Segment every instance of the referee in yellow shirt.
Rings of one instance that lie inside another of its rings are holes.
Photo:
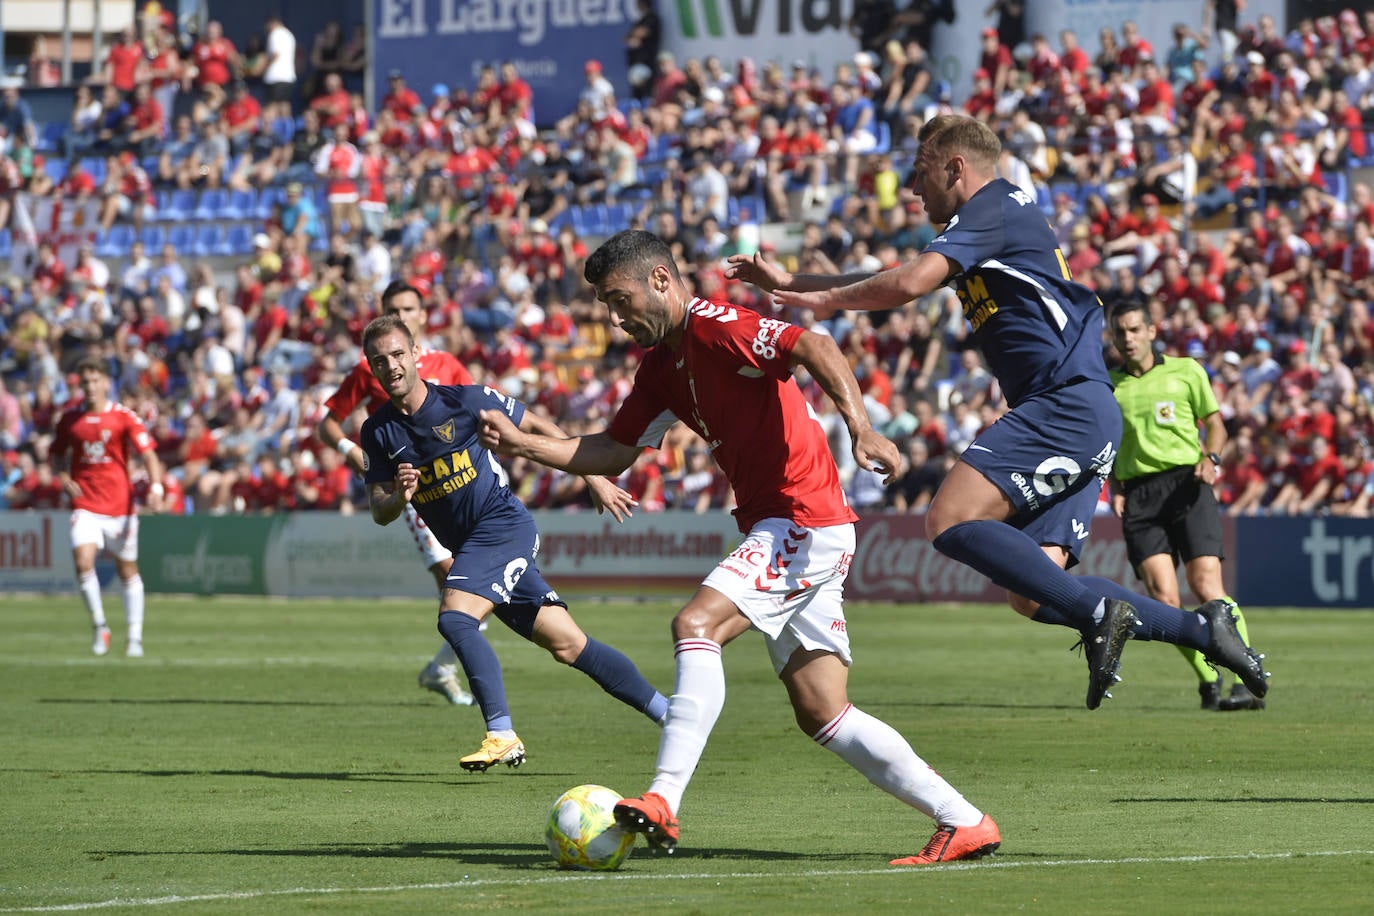
[[[1113,511],[1120,517],[1129,560],[1151,597],[1175,607],[1181,606],[1176,566],[1182,559],[1190,588],[1201,602],[1221,599],[1230,603],[1240,635],[1248,642],[1247,629],[1239,607],[1227,596],[1222,576],[1223,540],[1220,511],[1212,488],[1228,436],[1205,369],[1195,359],[1157,356],[1153,348],[1157,332],[1145,303],[1127,302],[1117,306],[1110,315],[1110,332],[1125,365],[1110,373],[1123,417],[1123,433],[1111,481]],[[1227,697],[1222,697],[1222,676],[1195,650],[1179,647],[1198,675],[1202,709],[1218,710],[1263,709],[1264,703],[1237,680]],[[1199,421],[1206,428],[1200,441]]]

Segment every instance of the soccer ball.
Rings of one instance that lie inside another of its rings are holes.
[[[613,814],[614,805],[623,797],[618,793],[600,785],[582,785],[566,791],[551,807],[546,824],[545,838],[550,853],[561,868],[588,870],[613,870],[619,867],[632,848],[635,836],[616,826]]]

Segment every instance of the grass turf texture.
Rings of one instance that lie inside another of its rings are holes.
[[[1117,696],[1096,713],[1084,710],[1085,670],[1068,630],[1035,626],[998,607],[851,605],[849,612],[856,662],[849,688],[855,703],[899,728],[923,757],[1001,824],[1003,849],[991,860],[928,870],[888,868],[887,858],[917,851],[933,830],[928,820],[885,795],[797,731],[757,635],[726,648],[727,704],[686,798],[679,853],[654,858],[641,842],[620,872],[599,876],[558,872],[543,849],[546,809],[566,788],[591,781],[634,795],[648,787],[659,733],[652,725],[496,623],[488,632],[504,662],[508,693],[530,760],[522,767],[465,775],[456,764],[483,736],[476,709],[450,706],[415,686],[415,675],[437,643],[430,609],[418,603],[149,598],[146,659],[123,659],[122,608],[116,595],[105,596],[115,635],[110,657],[94,659],[78,599],[6,597],[0,616],[1,797],[0,910],[90,908],[113,913],[156,902],[161,913],[368,913],[498,910],[740,913],[854,911],[880,906],[910,912],[1366,913],[1374,894],[1374,692],[1366,672],[1374,638],[1371,613],[1246,609],[1252,632],[1276,676],[1266,712],[1201,713],[1191,673],[1172,646],[1129,644]],[[668,623],[676,604],[580,601],[572,607],[587,631],[625,650],[665,692],[673,685]]]

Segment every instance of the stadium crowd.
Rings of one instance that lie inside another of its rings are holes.
[[[168,504],[186,512],[354,510],[363,495],[344,461],[315,437],[325,400],[360,357],[359,338],[389,280],[407,279],[429,306],[429,344],[455,353],[478,379],[542,409],[572,435],[598,430],[628,390],[640,355],[582,281],[582,262],[601,234],[637,225],[669,241],[695,294],[774,314],[767,296],[724,278],[724,257],[756,251],[806,273],[880,269],[910,258],[937,233],[905,185],[919,125],[934,114],[959,110],[990,122],[1004,139],[1002,173],[1042,207],[1061,240],[1066,266],[1105,302],[1148,301],[1165,353],[1204,362],[1231,433],[1217,490],[1226,512],[1371,515],[1374,472],[1374,194],[1355,171],[1374,153],[1374,11],[1299,22],[1285,35],[1267,15],[1242,26],[1233,45],[1179,24],[1169,48],[1151,48],[1132,27],[1101,32],[1095,54],[1071,30],[1009,47],[997,28],[986,28],[970,95],[958,99],[926,61],[927,25],[895,19],[855,22],[859,51],[828,74],[789,61],[678,60],[660,49],[652,4],[644,1],[626,47],[634,86],[614,87],[590,59],[577,109],[538,129],[534,95],[513,65],[484,69],[472,86],[412,87],[395,71],[375,112],[345,86],[366,44],[334,27],[314,40],[302,80],[281,66],[288,28],[276,18],[240,53],[214,23],[190,38],[156,15],[124,34],[91,84],[78,87],[70,120],[48,151],[18,87],[0,97],[0,224],[21,247],[20,192],[73,205],[97,200],[102,237],[123,224],[141,231],[170,191],[281,192],[251,228],[251,255],[200,259],[170,243],[147,251],[140,235],[108,262],[86,243],[68,267],[51,244],[38,244],[0,288],[0,505],[55,509],[64,499],[46,459],[57,419],[73,396],[72,368],[89,351],[109,360],[121,400],[145,420],[167,469]],[[892,487],[853,466],[844,425],[814,382],[799,378],[828,434],[855,506],[920,510],[962,449],[1004,409],[1002,395],[972,348],[957,297],[947,289],[888,313],[778,316],[831,334],[851,360],[878,428],[901,446],[907,466]],[[621,481],[647,509],[717,510],[734,504],[703,443],[679,426],[660,450],[644,453]],[[588,505],[584,490],[564,473],[516,463],[511,484],[532,508]],[[773,247],[764,223],[799,225],[799,243]]]

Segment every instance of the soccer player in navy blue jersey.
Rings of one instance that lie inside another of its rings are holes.
[[[419,378],[416,363],[419,352],[411,333],[399,316],[385,315],[368,324],[363,337],[365,359],[390,399],[363,424],[360,441],[366,457],[365,479],[374,521],[389,525],[409,503],[454,557],[443,590],[437,628],[455,651],[486,722],[487,734],[479,750],[460,759],[463,769],[483,771],[499,762],[516,767],[525,760],[525,747],[514,731],[498,657],[478,626],[491,613],[517,633],[549,651],[554,658],[587,674],[610,694],[661,723],[667,711],[667,701],[622,653],[585,635],[534,563],[540,540],[532,516],[510,490],[504,467],[477,441],[481,410],[500,410],[522,429],[562,437],[559,428],[498,391],[474,385],[431,385]],[[588,484],[600,509],[623,521],[636,501],[605,478],[589,476]]]
[[[1101,304],[1092,291],[1074,281],[1053,233],[1032,197],[994,174],[1002,144],[984,123],[961,115],[941,115],[923,125],[912,184],[934,223],[945,228],[915,260],[876,274],[794,275],[757,256],[733,256],[727,276],[756,284],[782,305],[812,309],[821,319],[842,309],[877,310],[897,308],[948,283],[956,290],[973,337],[1012,408],[968,446],[937,492],[926,515],[926,533],[937,550],[974,568],[1009,591],[1012,607],[1035,621],[1073,627],[1081,632],[1090,670],[1087,707],[1096,708],[1116,680],[1126,639],[1154,639],[1198,649],[1211,661],[1235,671],[1258,697],[1268,689],[1261,656],[1248,649],[1223,602],[1210,602],[1189,613],[1132,592],[1105,578],[1069,575],[1067,568],[1077,562],[1104,479],[1110,472],[1121,434],[1121,419],[1101,352],[1104,324]]]

